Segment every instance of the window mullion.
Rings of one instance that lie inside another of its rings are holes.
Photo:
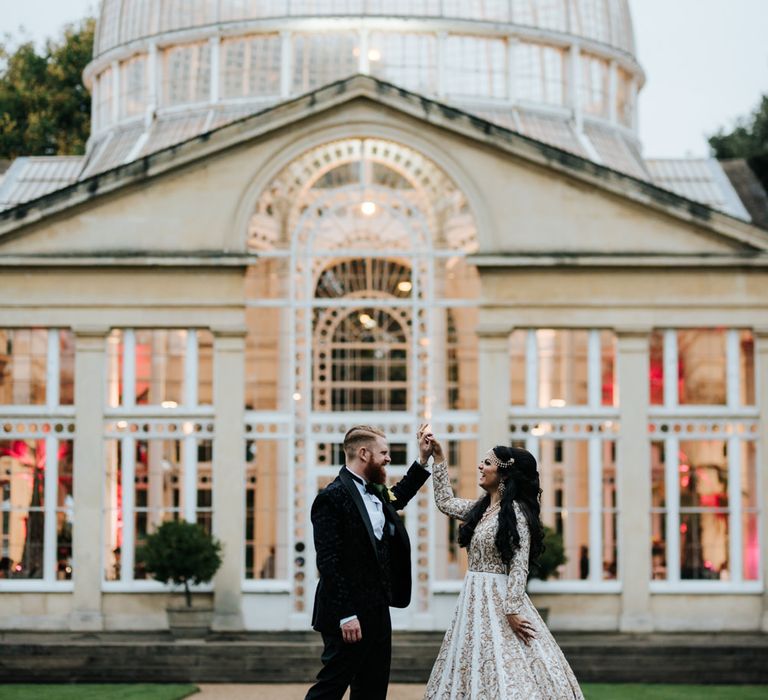
[[[436,93],[438,97],[443,97],[446,93],[446,70],[445,61],[446,63],[447,36],[447,32],[438,32],[436,40],[436,62],[437,66],[436,87]]]
[[[589,331],[588,340],[588,403],[591,408],[597,408],[601,407],[602,399],[601,373],[601,344],[600,331],[593,329]]]
[[[677,406],[679,402],[678,387],[677,376],[678,378],[678,360],[677,337],[676,331],[672,329],[664,330],[663,361],[664,401],[664,407],[669,409]]]
[[[281,97],[286,98],[290,96],[293,79],[293,38],[290,31],[282,31],[280,34],[280,49],[281,53],[280,74],[280,93]]]
[[[743,578],[742,517],[742,510],[741,495],[742,491],[741,476],[741,456],[742,442],[736,437],[729,437],[728,442],[728,469],[729,477],[728,481],[729,525],[729,546],[730,552],[728,558],[731,582],[741,583]]]
[[[183,448],[183,517],[185,521],[192,523],[196,522],[197,490],[197,437],[194,435],[188,435],[184,437]]]
[[[120,566],[120,581],[128,582],[133,580],[134,566],[135,534],[135,456],[136,452],[135,439],[131,437],[125,437],[120,440],[120,461],[122,468],[122,536]]]
[[[134,329],[125,329],[123,333],[123,390],[122,403],[123,407],[130,409],[135,407],[136,387],[136,341]]]
[[[602,491],[602,440],[598,437],[590,437],[589,442],[589,561],[589,581],[596,582],[601,581],[602,571],[602,518],[603,514]]]
[[[57,329],[49,329],[47,339],[46,378],[46,406],[49,411],[53,411],[60,404],[60,345],[59,341],[60,331]]]
[[[667,573],[667,580],[671,582],[680,582],[680,504],[679,481],[679,440],[675,436],[665,439],[665,480],[666,502],[666,534],[667,546],[666,551]]]
[[[538,408],[538,351],[536,333],[535,329],[528,329],[526,337],[526,407],[530,409]]]
[[[726,335],[726,381],[727,403],[728,408],[733,409],[738,408],[740,403],[739,371],[740,347],[739,331],[734,329],[729,329]]]
[[[187,330],[185,359],[184,366],[184,403],[185,407],[190,408],[195,407],[198,402],[198,367],[199,363],[198,352],[198,335],[196,329]]]
[[[52,582],[56,580],[57,547],[57,526],[56,509],[58,498],[58,440],[51,436],[45,438],[45,446],[46,452],[44,470],[44,498],[43,567],[43,577],[46,582]]]

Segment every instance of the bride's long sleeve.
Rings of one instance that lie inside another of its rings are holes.
[[[514,503],[519,539],[519,545],[513,556],[510,568],[507,585],[507,593],[504,605],[504,614],[517,614],[521,611],[525,597],[529,566],[530,536],[527,520],[524,514],[518,505]]]
[[[455,497],[450,482],[446,460],[438,463],[433,466],[433,487],[435,502],[438,509],[445,514],[452,517],[464,520],[476,501],[467,499],[463,499]]]

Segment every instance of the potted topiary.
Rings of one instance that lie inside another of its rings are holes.
[[[558,568],[567,562],[567,557],[565,554],[562,535],[559,534],[549,526],[544,525],[544,550],[540,557],[534,570],[529,573],[529,580],[536,579],[543,581],[556,574]],[[547,607],[537,608],[545,623],[548,621],[549,609]]]
[[[137,558],[152,577],[161,582],[184,586],[186,607],[167,607],[169,626],[174,636],[181,637],[203,636],[210,628],[213,612],[212,607],[193,607],[190,585],[209,582],[221,565],[221,544],[198,524],[184,521],[166,521],[147,537],[145,546],[138,551]]]

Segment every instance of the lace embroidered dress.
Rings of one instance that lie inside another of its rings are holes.
[[[505,567],[494,541],[498,525],[498,509],[488,510],[476,527],[469,549],[469,566],[451,624],[446,633],[427,686],[424,700],[584,700],[576,679],[563,654],[526,593],[530,539],[527,522],[521,509],[514,503],[520,543],[509,568]],[[455,498],[444,461],[433,468],[433,486],[437,506],[444,514],[460,519],[466,518],[475,501]],[[518,614],[530,622],[535,631],[535,637],[528,646],[516,637],[506,618],[508,613]]]

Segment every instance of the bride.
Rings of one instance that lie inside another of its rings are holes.
[[[529,568],[543,551],[543,529],[540,520],[540,489],[536,460],[527,450],[502,446],[489,450],[479,465],[479,484],[486,494],[476,501],[455,498],[450,483],[443,448],[434,436],[430,436],[434,461],[433,482],[436,505],[445,514],[463,521],[459,529],[459,545],[469,548],[469,566],[451,624],[445,636],[426,689],[425,700],[449,700],[491,698],[523,700],[584,700],[576,679],[560,649],[525,591]]]

